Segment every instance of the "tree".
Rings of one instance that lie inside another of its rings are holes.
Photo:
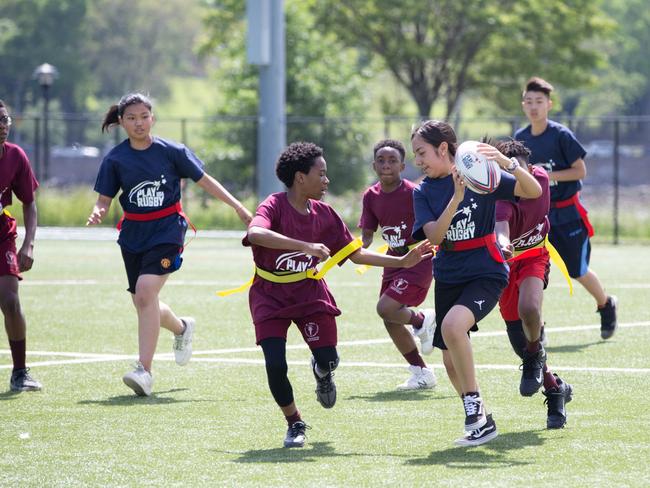
[[[310,10],[310,3],[297,0],[287,0],[285,4],[286,31],[287,93],[288,141],[309,140],[321,145],[325,150],[332,191],[336,193],[360,186],[364,179],[366,163],[362,156],[367,152],[367,131],[354,119],[343,117],[352,114],[365,114],[367,110],[364,88],[370,72],[353,49],[346,49],[331,35],[317,32]],[[202,50],[204,54],[219,56],[218,82],[224,101],[218,112],[220,117],[248,115],[249,117],[213,124],[211,133],[213,144],[209,160],[219,178],[239,186],[252,187],[255,167],[252,163],[256,158],[256,133],[255,116],[257,112],[257,68],[246,63],[244,46],[246,29],[243,2],[235,0],[212,1],[212,10],[206,20],[209,37]]]
[[[60,76],[52,87],[52,96],[60,101],[61,109],[66,112],[76,112],[84,107],[85,98],[89,91],[90,74],[83,59],[79,56],[80,48],[86,41],[87,35],[84,22],[88,0],[4,0],[0,14],[4,23],[9,19],[15,28],[11,37],[5,42],[0,73],[0,84],[7,92],[8,101],[12,104],[15,111],[21,112],[29,102],[34,103],[40,97],[40,89],[32,77],[34,69],[43,62],[47,62],[59,68]]]
[[[93,93],[95,97],[115,99],[128,92],[141,91],[161,98],[167,95],[169,78],[203,71],[194,49],[201,25],[199,1],[167,0],[163,2],[156,0],[91,0],[93,8],[89,10],[87,20],[91,34],[91,41],[85,47],[83,54],[94,77],[95,88]]]
[[[460,2],[456,0],[401,0],[397,7],[394,0],[324,0],[315,3],[321,32],[333,33],[348,46],[357,46],[379,58],[411,95],[422,117],[429,117],[433,104],[443,100],[447,117],[451,116],[464,93],[474,91],[492,98],[501,106],[510,110],[520,98],[511,94],[520,91],[522,82],[532,74],[539,74],[554,80],[575,85],[583,82],[598,59],[598,53],[585,43],[597,34],[604,21],[595,3],[590,0],[476,0]]]

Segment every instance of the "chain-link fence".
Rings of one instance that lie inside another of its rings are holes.
[[[614,242],[618,241],[621,225],[650,227],[650,116],[634,117],[582,118],[556,118],[574,131],[588,153],[586,160],[588,173],[582,195],[587,207],[609,222]],[[102,158],[125,135],[119,130],[101,134],[101,114],[55,114],[48,115],[46,125],[43,117],[14,115],[11,139],[22,146],[28,154],[40,181],[46,186],[92,185]],[[409,163],[412,159],[408,146],[411,131],[420,119],[401,117],[292,117],[287,118],[288,141],[310,140],[324,147],[332,182],[330,188],[333,193],[341,193],[347,190],[359,190],[373,179],[370,165],[373,145],[379,139],[389,137],[403,141],[407,148],[408,167],[405,177],[416,178],[420,173]],[[254,192],[257,118],[253,116],[229,117],[158,119],[154,131],[159,135],[184,143],[205,160],[211,173],[237,190]],[[477,139],[486,136],[498,139],[512,135],[515,129],[527,124],[524,116],[495,118],[452,119],[460,140]]]

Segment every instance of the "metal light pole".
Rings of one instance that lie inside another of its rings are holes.
[[[286,97],[284,0],[247,0],[248,35],[247,52],[249,63],[260,65],[258,134],[257,145],[257,197],[262,200],[271,193],[282,191],[283,187],[275,176],[275,163],[286,144],[286,122],[285,107]]]
[[[49,106],[50,94],[49,90],[54,81],[58,76],[58,70],[53,66],[47,63],[44,63],[36,68],[33,74],[33,78],[36,79],[41,87],[44,101],[43,110],[43,159],[42,169],[44,174],[38,176],[45,182],[49,177],[49,166],[50,154],[48,121],[49,123]]]

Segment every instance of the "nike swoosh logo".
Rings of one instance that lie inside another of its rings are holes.
[[[541,370],[540,369],[539,376],[537,378],[537,382],[540,383],[542,383],[543,379],[543,374]]]

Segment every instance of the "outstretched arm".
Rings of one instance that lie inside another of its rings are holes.
[[[86,225],[92,225],[101,223],[104,217],[108,211],[112,202],[112,198],[101,194],[100,193],[92,211],[87,220]]]
[[[237,199],[222,185],[214,178],[205,172],[204,175],[196,182],[199,186],[211,195],[227,204],[233,208],[242,222],[248,225],[252,219],[252,215],[250,211],[244,207],[242,203]]]
[[[358,264],[382,267],[388,267],[409,268],[432,256],[432,247],[427,239],[412,249],[405,255],[400,257],[381,254],[362,248],[359,249],[350,255],[349,259],[354,263]]]
[[[23,216],[25,228],[25,236],[21,247],[18,253],[18,259],[19,271],[22,272],[30,270],[33,264],[33,252],[35,236],[37,224],[37,211],[36,202],[34,201],[28,204],[23,204]]]

